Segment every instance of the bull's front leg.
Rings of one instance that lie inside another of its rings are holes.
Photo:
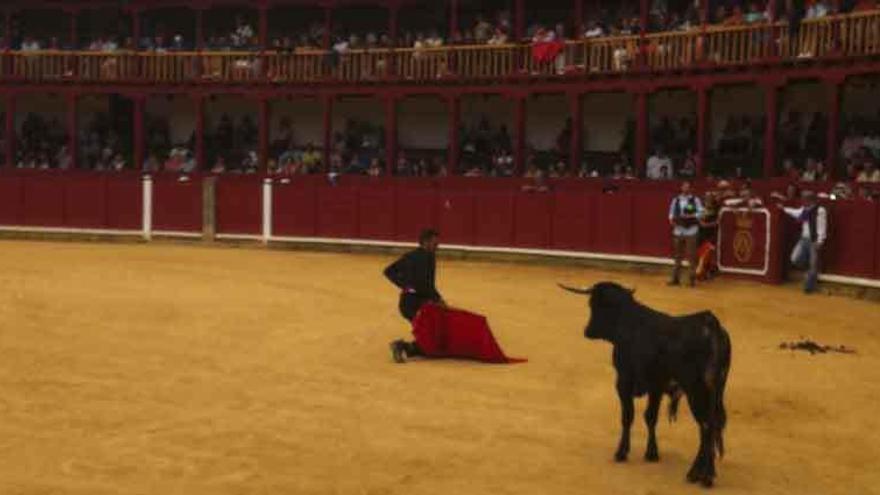
[[[659,414],[659,409],[662,399],[662,392],[656,388],[649,392],[648,405],[644,413],[644,417],[648,430],[648,441],[645,455],[645,459],[650,462],[655,462],[659,461],[659,456],[655,432],[657,422]]]
[[[617,391],[621,405],[621,419],[622,427],[621,436],[617,450],[615,454],[615,461],[622,462],[626,460],[630,449],[630,431],[634,416],[634,403],[632,389],[632,384],[629,380],[625,380],[618,378],[617,385]]]

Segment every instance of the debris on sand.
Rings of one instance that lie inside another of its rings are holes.
[[[817,353],[824,353],[833,352],[847,354],[854,354],[856,353],[855,349],[849,348],[843,345],[836,346],[822,345],[810,340],[803,339],[797,342],[782,343],[778,346],[781,349],[806,351],[813,355]]]

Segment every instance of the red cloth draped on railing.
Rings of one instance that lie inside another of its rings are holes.
[[[565,46],[563,42],[555,41],[540,41],[532,44],[532,55],[536,62],[541,63],[549,63],[556,59],[563,50]]]

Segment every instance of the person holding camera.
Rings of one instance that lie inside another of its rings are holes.
[[[695,284],[697,261],[696,253],[697,241],[700,226],[699,220],[703,213],[703,206],[699,198],[692,194],[690,181],[684,181],[681,186],[680,193],[671,201],[668,218],[673,228],[673,239],[674,267],[671,279],[667,285],[674,286],[680,284],[680,274],[683,257],[687,256],[689,264],[689,284],[692,288]]]

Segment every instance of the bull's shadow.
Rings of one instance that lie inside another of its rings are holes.
[[[630,450],[630,431],[634,416],[634,398],[648,395],[648,404],[644,416],[648,429],[648,440],[645,459],[651,462],[660,461],[655,431],[663,395],[669,396],[669,414],[671,421],[676,418],[680,396],[685,395],[700,432],[700,447],[686,478],[689,482],[712,486],[715,478],[715,455],[724,456],[723,433],[727,418],[723,398],[731,358],[731,346],[728,334],[714,315],[708,311],[682,316],[671,316],[652,309],[635,300],[633,291],[612,282],[600,282],[587,289],[578,289],[559,284],[561,288],[571,292],[589,296],[590,319],[583,333],[587,339],[605,340],[612,344],[613,364],[617,372],[616,388],[621,405],[622,433],[614,458],[619,462],[626,461]]]

